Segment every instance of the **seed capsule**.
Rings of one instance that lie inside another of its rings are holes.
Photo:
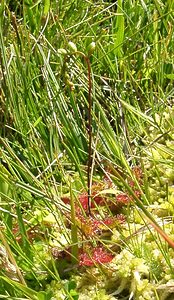
[[[66,55],[67,53],[67,52],[64,48],[60,48],[60,50],[59,48],[57,52],[60,54]]]
[[[74,52],[77,52],[77,48],[75,44],[74,43],[70,41],[68,44],[69,49]]]
[[[88,52],[89,55],[93,53],[95,49],[96,45],[95,42],[91,42],[88,46],[87,48]]]

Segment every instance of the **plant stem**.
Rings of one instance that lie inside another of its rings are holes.
[[[88,145],[88,158],[87,177],[87,183],[88,201],[88,215],[92,214],[91,213],[91,195],[92,177],[91,171],[92,167],[92,89],[91,70],[91,66],[89,56],[86,56],[83,52],[79,51],[76,52],[76,53],[82,56],[84,59],[87,65],[88,71],[88,138],[89,136]]]
[[[71,233],[72,245],[71,249],[72,257],[72,263],[75,264],[78,262],[78,237],[77,232],[76,217],[75,206],[74,199],[72,191],[72,184],[70,181],[70,197],[71,213]]]
[[[91,210],[90,212],[91,204],[91,193],[92,179],[91,175],[92,161],[92,88],[91,73],[91,69],[89,57],[87,57],[85,58],[88,68],[88,105],[89,103],[88,110],[88,133],[89,137],[88,152],[88,167],[87,171],[88,189],[88,213],[90,216]]]

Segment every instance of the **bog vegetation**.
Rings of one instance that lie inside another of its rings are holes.
[[[116,299],[153,300],[167,300],[174,299],[174,130],[173,43],[174,5],[172,0],[105,1],[45,0],[34,1],[30,0],[2,0],[0,6],[0,268],[0,299],[65,300],[112,300]]]

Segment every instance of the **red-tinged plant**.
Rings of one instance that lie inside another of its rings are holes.
[[[108,205],[111,211],[116,213],[117,211],[117,213],[121,212],[121,209],[125,206],[131,203],[131,197],[129,196],[125,193],[121,193],[119,194],[115,197],[115,201],[110,201],[110,203],[108,203]]]
[[[89,253],[82,251],[79,256],[79,265],[82,266],[94,266],[96,264],[103,264],[111,262],[114,257],[114,255],[105,250],[103,247],[97,247],[93,249]]]
[[[95,208],[97,204],[98,205],[104,205],[105,201],[105,198],[98,195],[97,196],[97,192],[93,192],[92,196],[91,197],[91,208]],[[89,211],[88,210],[88,194],[86,193],[82,193],[79,197],[79,201],[81,205],[85,212]],[[61,200],[66,204],[70,204],[70,198],[68,197],[62,197]],[[78,211],[79,205],[76,206],[76,207]]]
[[[139,198],[141,195],[142,194],[140,190],[134,190],[134,194]]]
[[[143,177],[143,173],[141,167],[139,166],[134,166],[132,169],[133,172],[136,178],[139,182],[141,181]]]
[[[132,171],[137,180],[140,185],[142,185],[143,181],[142,182],[143,177],[143,173],[141,168],[138,166],[134,166],[132,169]],[[134,188],[136,184],[135,183],[132,179],[128,179],[128,183],[130,187]]]
[[[93,184],[91,188],[90,209],[90,215],[89,212],[89,193],[85,192],[79,195],[78,199],[74,203],[75,214],[74,221],[75,226],[80,230],[82,234],[88,238],[95,237],[98,235],[102,234],[109,229],[112,229],[124,223],[126,218],[123,214],[118,214],[121,211],[122,207],[126,206],[133,201],[132,195],[127,193],[123,192],[119,193],[116,197],[116,201],[115,202],[109,198],[101,196],[103,190],[108,189],[108,187],[112,185],[112,182],[109,177],[106,176],[106,182],[99,183]],[[82,265],[91,266],[97,263],[103,263],[108,262],[114,257],[107,252],[101,247],[98,247],[92,250],[90,249],[88,254],[86,251],[78,249],[78,256],[79,264]],[[99,216],[98,206],[103,206],[107,205],[111,211],[117,212],[116,216],[112,217],[104,217],[102,220]],[[129,187],[133,190],[137,197],[141,197],[141,193],[139,190],[135,190],[135,186],[134,181],[127,180],[127,184],[130,181]],[[142,177],[142,172],[138,167],[133,170],[138,181],[140,181]],[[63,197],[62,199],[65,204],[70,204],[70,197]],[[73,253],[73,249],[71,249],[72,255]],[[86,215],[83,215],[85,211]]]
[[[79,213],[77,216],[77,222],[83,234],[87,235],[85,236],[91,236],[89,237],[95,236],[100,233],[101,229],[99,227],[100,222],[98,220],[94,219],[91,217],[87,217],[87,216],[85,217],[83,216]]]
[[[134,188],[135,184],[136,183],[132,180],[128,180],[128,183],[131,188]]]
[[[82,253],[81,255],[80,253],[80,258],[79,265],[82,266],[93,266],[94,264],[94,263],[87,253]]]
[[[88,194],[86,193],[82,194],[79,196],[80,205],[81,204],[83,209],[86,211],[88,210]],[[92,208],[92,204],[91,202],[91,206]]]
[[[104,205],[105,202],[103,197],[96,195],[98,196],[94,196],[98,193],[94,192],[92,195],[91,200],[91,208],[95,208],[97,203],[97,205]],[[79,200],[84,210],[87,211],[88,207],[88,195],[89,194],[85,193],[79,196]]]
[[[117,217],[106,217],[104,220],[100,221],[100,223],[105,225],[111,228],[113,228],[118,222],[118,221]]]
[[[117,205],[118,203],[122,205],[126,205],[130,203],[131,201],[130,197],[126,194],[125,193],[121,193],[117,195],[116,197],[116,201]]]
[[[92,201],[93,203],[101,206],[101,205],[105,205],[105,200],[107,200],[103,197],[98,195],[97,196],[98,192],[93,192],[92,197]]]
[[[118,226],[124,222],[126,220],[120,215],[115,216],[117,217],[107,217],[102,220],[99,220],[94,217],[96,216],[90,217],[85,217],[79,214],[78,213],[77,218],[79,222],[79,227],[84,234],[91,237],[103,232],[104,231],[108,230],[108,228],[111,229],[116,228],[114,227]]]
[[[61,197],[61,200],[66,204],[70,204],[70,198],[68,197]]]
[[[112,217],[107,217],[102,220],[100,220],[99,227],[100,229],[105,230],[112,229],[124,223],[126,219],[124,218],[126,217],[121,214],[117,214],[116,216]]]
[[[88,247],[86,249],[82,248],[79,249],[79,265],[82,266],[93,266],[96,264],[103,264],[111,262],[115,255],[111,253],[106,250],[101,246],[99,246],[94,248]],[[55,260],[56,259],[64,259],[68,262],[72,261],[71,260],[71,249],[61,250],[63,251],[57,250],[59,249],[55,247],[53,248],[52,249],[52,254]]]
[[[117,216],[116,216],[118,221],[120,224],[124,224],[126,220],[126,219],[125,215],[121,214],[117,214]]]

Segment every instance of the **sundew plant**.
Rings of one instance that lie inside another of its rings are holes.
[[[172,0],[124,0],[111,1],[39,0],[1,0],[0,7],[0,298],[12,300],[28,299],[37,300],[132,300],[174,300],[174,101],[173,74],[174,67],[173,44],[174,5]]]

